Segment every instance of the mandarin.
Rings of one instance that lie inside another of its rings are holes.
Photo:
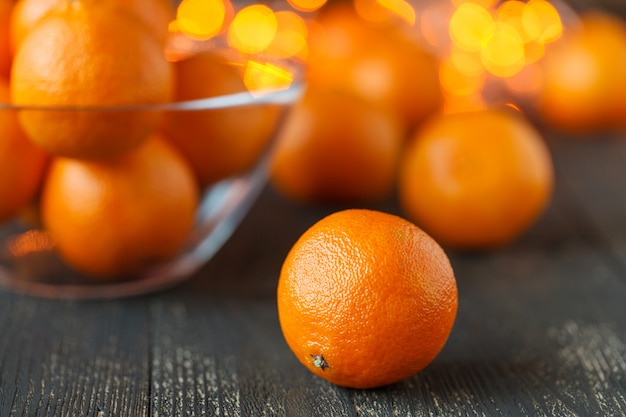
[[[104,161],[87,161],[65,158],[54,158],[42,191],[41,210],[43,225],[55,242],[60,255],[68,264],[84,274],[97,279],[119,279],[128,278],[154,262],[168,260],[181,250],[194,222],[199,196],[198,188],[192,172],[184,158],[165,140],[159,136],[153,136],[137,148],[111,160]]]
[[[148,137],[160,124],[162,113],[154,111],[117,111],[106,107],[156,104],[169,102],[173,94],[173,78],[171,65],[166,60],[161,46],[138,19],[125,8],[114,2],[91,0],[63,0],[38,23],[23,41],[14,59],[11,77],[11,93],[14,104],[24,106],[49,106],[72,107],[68,110],[32,109],[20,111],[20,119],[25,130],[34,142],[54,155],[92,159],[112,157],[136,146]],[[78,109],[86,106],[103,107],[100,111]]]
[[[404,140],[402,124],[396,116],[385,107],[380,107],[352,93],[333,89],[308,89],[292,109],[280,134],[273,154],[270,169],[270,180],[274,187],[287,197],[303,202],[316,203],[369,202],[378,200],[389,195],[393,189],[397,165]]]
[[[8,78],[10,74],[10,70],[12,59],[12,54],[10,46],[10,19],[14,6],[13,0],[0,0],[0,77]]]
[[[378,211],[362,209],[350,209],[333,213],[314,224],[297,240],[285,258],[278,281],[277,298],[279,322],[287,344],[301,363],[313,373],[337,385],[355,388],[372,388],[394,383],[412,376],[430,364],[440,352],[447,340],[455,321],[458,304],[456,281],[449,259],[439,245],[418,227],[401,217]]]
[[[34,200],[40,188],[48,158],[43,151],[30,142],[19,124],[15,110],[4,108],[0,109],[0,222],[4,222],[22,210]],[[8,81],[0,79],[0,103],[9,103],[9,92]]]
[[[252,168],[265,150],[272,137],[282,111],[280,106],[268,104],[250,104],[216,109],[193,111],[172,111],[168,112],[164,126],[167,136],[189,161],[197,176],[201,185],[205,186]],[[176,78],[176,101],[188,101],[241,93],[248,94],[251,102],[253,97],[244,83],[242,74],[233,63],[217,52],[205,51],[174,63]]]
[[[15,53],[26,36],[40,20],[44,16],[57,5],[65,0],[17,0],[10,18],[10,46],[13,53]],[[169,0],[114,0],[139,17],[159,41],[164,44],[168,34],[168,26],[171,21],[175,19],[175,12],[174,3]]]
[[[607,13],[596,11],[587,11],[580,16],[580,24],[569,31],[546,55],[542,62],[543,72],[543,87],[539,91],[537,99],[540,116],[552,127],[569,132],[588,132],[613,128],[617,126],[626,127],[626,39],[626,25],[622,19]]]
[[[407,148],[400,169],[398,190],[401,206],[406,215],[444,246],[462,249],[489,249],[508,244],[526,230],[543,212],[550,200],[554,179],[552,159],[544,140],[529,122],[516,112],[492,109],[461,113],[455,113],[434,118],[415,134]]]
[[[318,19],[309,36],[309,52],[307,72],[307,82],[314,88],[319,85],[348,88],[364,98],[387,106],[401,118],[407,130],[411,130],[440,109],[443,103],[443,98],[438,73],[439,65],[435,56],[422,45],[406,36],[401,32],[369,25],[358,16],[351,5],[340,4],[330,6]]]

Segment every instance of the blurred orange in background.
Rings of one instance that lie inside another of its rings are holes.
[[[579,25],[570,29],[562,40],[547,53],[542,63],[543,79],[542,87],[538,91],[537,101],[540,115],[552,127],[570,132],[590,132],[619,126],[626,127],[626,25],[622,19],[604,12],[588,11],[581,15]]]
[[[439,110],[442,103],[442,96],[438,76],[438,59],[422,45],[401,31],[388,26],[379,26],[366,21],[358,15],[351,4],[336,3],[322,10],[309,31],[309,47],[307,80],[313,89],[320,85],[349,89],[365,99],[387,106],[400,117],[408,131]]]
[[[282,114],[279,106],[254,104],[250,105],[191,112],[168,111],[164,126],[168,138],[182,153],[190,163],[201,185],[205,186],[235,174],[241,173],[253,166],[264,150],[272,136],[278,118]],[[174,63],[176,80],[175,87],[175,100],[184,101],[215,97],[238,93],[250,95],[240,70],[224,56],[216,52],[206,51]]]
[[[157,261],[169,259],[180,251],[194,223],[199,197],[197,184],[187,163],[174,148],[160,136],[152,136],[137,148],[107,162],[96,162],[65,158],[54,158],[43,187],[41,202],[41,213],[44,226],[49,233],[63,259],[77,270],[97,279],[112,280],[126,278]]]
[[[398,118],[385,107],[380,107],[348,91],[329,88],[310,88],[292,110],[278,139],[271,164],[271,180],[274,186],[286,196],[300,202],[315,203],[344,203],[371,202],[389,196],[393,189],[398,160],[404,140],[402,125]]]
[[[19,124],[16,110],[0,109],[0,223],[6,221],[35,200],[42,182],[48,157],[43,151],[31,143]],[[0,80],[0,106],[4,103],[9,103],[9,86],[5,80]]]
[[[139,18],[160,42],[164,44],[168,34],[168,24],[175,18],[175,10],[174,3],[169,0],[116,0],[117,2]],[[23,40],[36,25],[49,11],[63,2],[63,0],[20,0],[15,2],[15,6],[10,21],[10,41],[12,53],[15,53]]]
[[[487,109],[439,116],[424,125],[411,140],[402,160],[399,177],[399,196],[401,205],[406,215],[444,246],[460,249],[488,249],[503,246],[517,238],[538,219],[550,201],[554,179],[551,155],[543,139],[530,122],[515,110]]]
[[[14,4],[13,0],[0,0],[0,77],[9,77],[12,58],[12,54],[10,46],[10,20]]]
[[[14,58],[11,74],[11,96],[14,104],[22,106],[66,106],[70,107],[93,106],[126,106],[164,103],[171,101],[173,92],[172,70],[163,53],[163,46],[137,17],[117,2],[86,0],[61,0],[58,6],[45,15],[23,40]],[[28,110],[19,113],[20,122],[32,141],[52,154],[80,158],[100,159],[117,155],[138,145],[156,129],[161,120],[159,112],[72,111]]]

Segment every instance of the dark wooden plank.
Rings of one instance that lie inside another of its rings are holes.
[[[99,411],[102,416],[150,416],[148,396],[149,392],[148,376],[147,312],[142,301],[74,302],[43,300],[0,292],[0,416],[97,416]]]
[[[153,296],[106,302],[72,302],[41,300],[0,292],[0,415],[96,415],[99,406],[104,416],[179,416],[202,415],[241,416],[273,415],[298,416],[484,415],[621,415],[626,413],[625,287],[621,268],[615,261],[615,248],[603,243],[597,228],[580,219],[582,210],[592,219],[618,217],[622,198],[587,205],[585,195],[597,191],[592,182],[586,187],[559,180],[553,205],[540,222],[517,243],[503,250],[484,254],[449,253],[459,281],[460,307],[458,319],[448,344],[430,367],[409,380],[377,390],[352,390],[335,387],[313,376],[297,362],[282,339],[276,316],[274,293],[282,258],[300,233],[320,217],[338,208],[298,206],[287,202],[268,189],[232,239],[214,259],[184,286]],[[575,178],[581,156],[599,151],[595,164],[606,163],[605,172],[622,166],[615,150],[563,148],[560,142],[555,149],[559,178]],[[398,210],[393,202],[380,209]],[[609,216],[602,208],[616,210]]]
[[[314,207],[292,204],[268,188],[234,236],[211,262],[181,287],[147,297],[101,302],[78,302],[43,300],[0,292],[0,416],[284,416],[289,417],[314,416],[415,416],[426,415],[485,416],[626,416],[626,163],[626,137],[622,134],[583,140],[549,135],[558,174],[555,200],[541,221],[511,247],[485,254],[449,253],[459,282],[460,310],[451,338],[439,357],[424,371],[406,381],[376,390],[352,390],[333,386],[309,373],[297,362],[282,339],[276,313],[274,294],[281,262],[292,243],[312,222],[341,207]],[[613,10],[625,10],[621,0],[602,0],[594,4]],[[374,208],[400,213],[394,200]],[[581,9],[590,2],[571,0]]]
[[[626,193],[624,193],[624,185],[626,181],[626,132],[602,135],[595,137],[564,137],[551,141],[555,151],[555,162],[557,169],[561,171],[563,187],[568,196],[574,203],[578,224],[585,228],[588,240],[612,258],[618,271],[626,271],[626,217],[623,212],[626,205]],[[626,283],[626,273],[622,275]]]
[[[299,206],[287,203],[269,189],[220,255],[186,286],[170,292],[153,305],[155,359],[161,366],[152,369],[154,411],[168,415],[198,415],[204,409],[219,415],[356,416],[429,415],[619,415],[626,412],[625,307],[626,288],[610,262],[612,255],[596,244],[586,225],[579,222],[578,203],[559,184],[552,207],[540,223],[511,248],[486,254],[450,253],[459,280],[460,308],[457,324],[444,351],[430,367],[410,380],[378,390],[349,390],[333,386],[312,376],[295,361],[282,339],[276,318],[274,292],[281,261],[289,246],[308,225],[335,208]],[[393,203],[384,209],[398,210]]]

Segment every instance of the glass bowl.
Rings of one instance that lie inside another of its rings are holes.
[[[180,124],[187,123],[189,114],[192,118],[205,117],[218,121],[224,118],[233,118],[245,125],[248,112],[270,107],[273,115],[262,146],[252,162],[242,169],[215,180],[202,187],[194,224],[181,250],[173,257],[148,264],[136,273],[123,279],[110,280],[94,279],[79,272],[64,262],[57,252],[55,243],[37,217],[37,210],[31,210],[30,215],[24,215],[24,210],[0,224],[0,288],[30,295],[51,298],[67,298],[88,299],[124,297],[148,293],[176,285],[189,277],[211,258],[227,240],[251,207],[266,182],[268,159],[274,141],[289,108],[299,97],[303,88],[301,80],[301,64],[297,58],[280,58],[239,52],[225,44],[215,41],[199,42],[174,37],[170,43],[170,53],[194,53],[199,49],[209,49],[227,57],[224,64],[234,67],[241,76],[256,79],[253,85],[247,82],[248,90],[237,93],[158,105],[88,108],[43,108],[0,105],[0,113],[11,113],[17,118],[24,114],[42,114],[52,112],[60,117],[79,117],[82,121],[100,117],[111,123],[124,123],[129,118],[140,116],[148,120],[163,118]],[[224,133],[231,142],[241,140],[236,128]],[[192,140],[203,141],[211,138],[198,136]],[[220,156],[225,158],[228,151],[224,150]]]

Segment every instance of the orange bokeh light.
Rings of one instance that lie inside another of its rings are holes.
[[[265,52],[273,56],[280,58],[287,58],[295,56],[300,56],[303,60],[306,56],[307,50],[307,38],[308,30],[305,22],[302,17],[295,13],[290,11],[280,11],[275,13],[277,24],[277,28],[276,35],[268,46]]]
[[[305,12],[312,12],[317,10],[321,8],[325,4],[327,0],[287,0],[288,4],[292,6],[294,9]]]
[[[368,22],[376,24],[381,24],[390,22],[393,23],[399,18],[411,25],[415,24],[416,18],[416,13],[414,7],[404,0],[353,0],[354,9],[360,18]]]

